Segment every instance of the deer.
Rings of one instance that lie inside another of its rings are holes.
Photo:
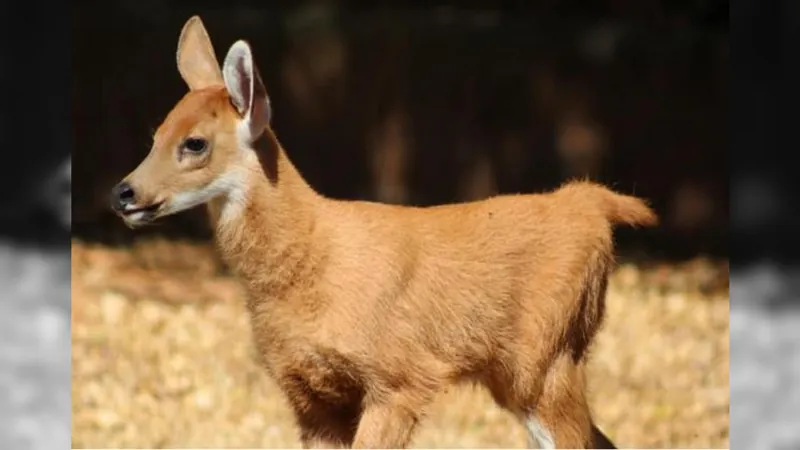
[[[453,385],[470,384],[485,387],[498,406],[515,416],[527,431],[528,445],[543,448],[616,448],[594,422],[586,396],[588,351],[604,321],[606,291],[615,259],[613,235],[614,226],[655,227],[659,218],[644,200],[587,180],[570,180],[551,192],[532,194],[504,194],[463,203],[417,206],[328,198],[313,188],[291,161],[272,128],[272,106],[247,40],[233,42],[221,66],[199,15],[186,21],[178,40],[177,69],[189,89],[157,128],[150,151],[136,168],[111,189],[111,208],[131,230],[194,207],[205,206],[218,253],[244,287],[246,308],[260,364],[289,402],[303,448],[406,448],[435,397]]]

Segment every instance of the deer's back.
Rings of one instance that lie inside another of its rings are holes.
[[[610,227],[599,212],[561,205],[553,194],[539,195],[499,196],[482,201],[425,208],[400,207],[364,202],[342,202],[336,205],[330,222],[329,263],[321,291],[329,295],[331,308],[341,327],[356,330],[368,342],[367,335],[392,335],[391,341],[418,342],[433,348],[440,344],[432,341],[447,336],[460,337],[465,344],[492,342],[492,335],[513,324],[525,302],[535,301],[536,286],[568,285],[581,277],[587,263],[597,251],[610,251]]]

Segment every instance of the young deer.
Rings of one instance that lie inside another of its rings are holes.
[[[189,19],[178,38],[177,68],[190,89],[158,128],[150,154],[112,191],[112,206],[131,228],[206,203],[220,253],[248,289],[247,302],[256,345],[265,367],[291,402],[304,447],[406,448],[415,428],[433,397],[455,382],[474,382],[485,386],[499,405],[516,415],[527,428],[531,443],[543,448],[614,447],[592,422],[585,394],[587,352],[603,320],[606,287],[613,260],[612,225],[617,224],[652,226],[658,218],[642,201],[585,181],[569,183],[552,193],[536,195],[506,195],[475,202],[423,208],[329,199],[314,191],[289,160],[270,126],[271,105],[247,42],[233,43],[220,70],[210,39],[199,17]]]

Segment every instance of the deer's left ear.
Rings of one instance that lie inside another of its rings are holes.
[[[246,139],[252,143],[262,134],[269,123],[271,118],[271,110],[269,98],[258,71],[254,63],[250,46],[244,41],[240,40],[234,43],[229,50],[223,64],[223,75],[226,88],[231,98],[231,102],[243,119],[243,131],[247,133]]]
[[[209,37],[201,19],[197,16],[193,16],[187,21],[182,30],[178,42],[177,57],[177,66],[180,74],[191,90],[203,89],[210,86],[222,84],[222,76],[216,56]]]

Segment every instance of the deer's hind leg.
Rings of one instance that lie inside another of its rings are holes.
[[[544,449],[547,448],[573,448],[571,447],[556,446],[553,435],[548,427],[534,414],[520,415],[520,420],[525,426],[528,436],[528,447]],[[610,438],[592,422],[591,427],[591,436],[588,444],[586,448],[595,449],[615,449],[617,448]]]
[[[488,379],[486,384],[498,405],[514,414],[527,431],[529,448],[551,449],[560,448],[570,448],[574,449],[593,448],[593,426],[585,394],[585,385],[582,363],[575,364],[571,357],[567,354],[558,356],[548,371],[534,371],[537,376],[529,376],[531,371],[520,371],[507,377],[495,375]]]
[[[521,404],[518,413],[528,433],[529,445],[544,449],[566,448],[581,449],[594,447],[594,427],[585,393],[585,382],[584,367],[582,362],[575,363],[570,355],[562,354],[557,358],[546,377],[540,397],[525,404]]]

